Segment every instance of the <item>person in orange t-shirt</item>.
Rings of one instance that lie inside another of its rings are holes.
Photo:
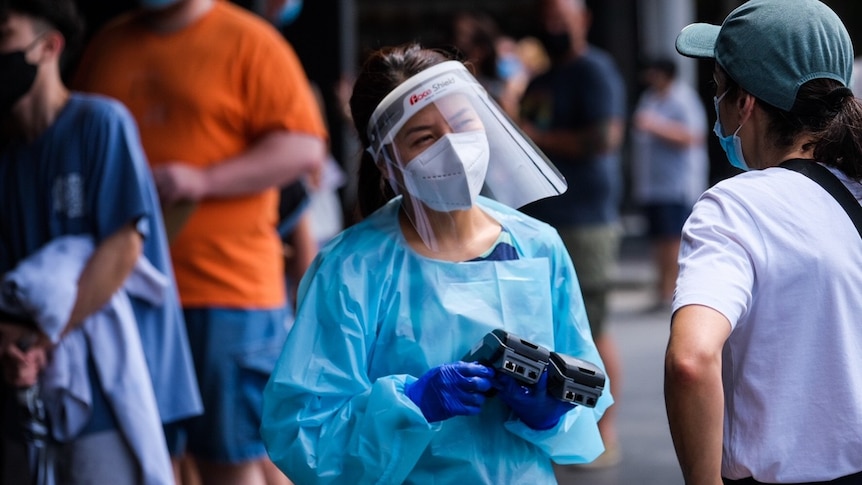
[[[285,338],[283,322],[285,299],[282,247],[276,230],[279,188],[321,167],[326,151],[326,131],[307,79],[294,51],[274,28],[261,19],[228,2],[213,0],[139,0],[141,8],[108,24],[91,41],[79,65],[74,84],[81,89],[111,96],[126,104],[139,124],[142,142],[151,165],[161,200],[167,214],[183,206],[195,208],[173,239],[171,253],[205,407],[204,415],[165,429],[175,458],[186,448],[198,463],[205,483],[263,483],[262,466],[266,456],[259,434],[261,394]]]

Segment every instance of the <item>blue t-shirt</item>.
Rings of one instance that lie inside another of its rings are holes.
[[[127,224],[134,222],[144,238],[143,253],[150,263],[173,281],[173,273],[157,195],[133,119],[123,105],[106,97],[74,93],[53,124],[32,143],[10,142],[0,148],[0,275],[12,270],[17,263],[57,237],[69,235],[91,235],[97,244]],[[200,413],[201,406],[177,294],[175,286],[169,291],[163,306],[154,307],[140,300],[132,299],[150,372],[153,380],[160,413],[165,422]]]
[[[624,83],[611,57],[605,52],[591,46],[583,56],[553,67],[530,83],[521,101],[521,116],[540,130],[563,129],[581,129],[604,119],[625,117],[626,107]],[[524,207],[521,211],[557,227],[612,223],[618,219],[622,182],[619,153],[615,152],[610,154],[590,157],[570,158],[548,155],[567,180],[568,188],[564,194],[535,202]]]
[[[511,233],[503,226],[500,234],[492,247],[481,255],[471,260],[471,262],[488,261],[510,261],[520,259],[515,247]]]

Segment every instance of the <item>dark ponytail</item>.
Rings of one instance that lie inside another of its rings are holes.
[[[373,112],[386,95],[403,82],[414,75],[434,65],[450,60],[451,56],[442,51],[423,48],[414,42],[400,46],[385,48],[372,53],[364,63],[357,77],[350,101],[351,116],[363,149],[357,177],[357,201],[360,218],[364,218],[379,208],[395,195],[380,171],[374,159],[366,150],[370,144],[368,136],[368,123]]]
[[[775,146],[780,147],[792,147],[800,134],[812,135],[813,141],[802,149],[813,149],[813,155],[816,160],[839,169],[849,177],[856,180],[862,179],[862,107],[849,88],[845,87],[838,81],[826,78],[818,78],[807,82],[798,89],[796,101],[790,111],[785,111],[758,100],[759,104],[769,117],[769,131],[775,138]]]
[[[847,87],[839,87],[832,90],[825,99],[834,114],[824,128],[815,134],[817,141],[814,150],[815,159],[825,164],[833,166],[844,172],[847,176],[857,181],[862,180],[862,104]]]
[[[371,155],[367,150],[363,150],[358,170],[357,184],[358,190],[356,195],[358,212],[357,217],[360,220],[369,215],[382,206],[395,195],[388,183],[386,183],[380,170]]]

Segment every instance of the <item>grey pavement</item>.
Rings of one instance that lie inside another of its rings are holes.
[[[654,273],[649,260],[649,249],[645,241],[635,238],[626,238],[623,243],[615,287],[610,298],[610,312],[607,326],[618,345],[623,367],[622,388],[618,402],[618,425],[622,455],[621,463],[611,468],[597,469],[586,469],[574,467],[558,467],[556,475],[560,485],[683,485],[683,480],[676,459],[668,428],[663,397],[663,359],[669,331],[669,310],[649,311],[654,303],[652,288]]]

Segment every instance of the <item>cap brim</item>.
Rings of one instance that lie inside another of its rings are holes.
[[[675,45],[678,52],[684,56],[696,58],[715,58],[715,45],[721,26],[704,23],[696,23],[687,26],[678,34]]]

